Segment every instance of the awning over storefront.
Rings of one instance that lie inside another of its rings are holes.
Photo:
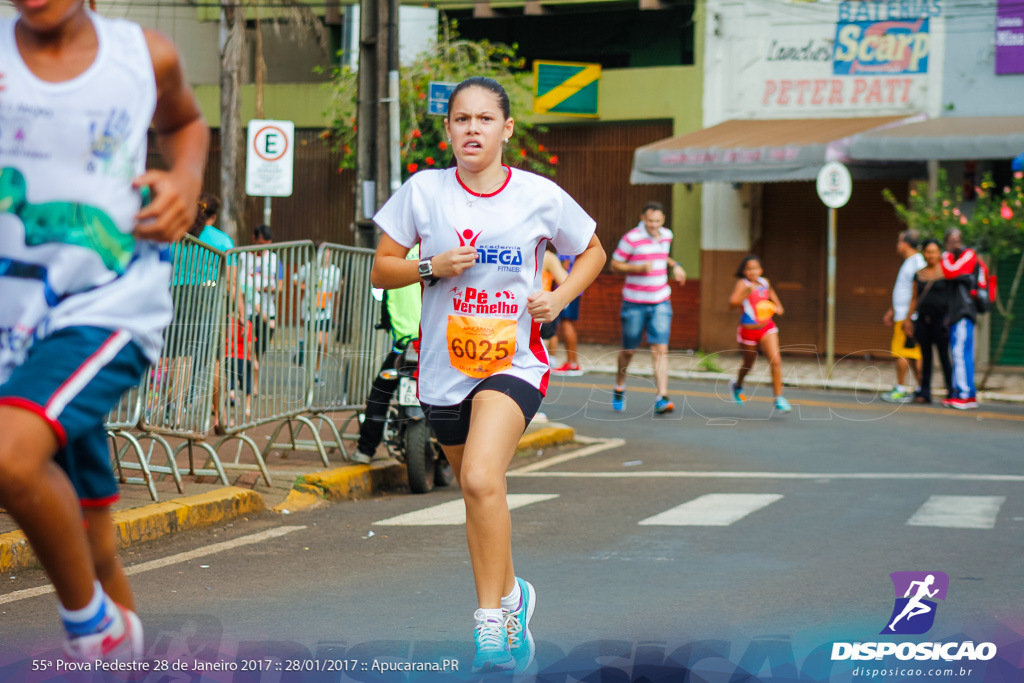
[[[856,138],[850,148],[851,159],[874,161],[1011,159],[1024,151],[1024,116],[1002,117],[947,117],[923,121],[885,130],[869,132]]]
[[[852,136],[868,131],[920,119],[898,116],[889,117],[759,120],[732,120],[684,135],[658,141],[635,150],[631,180],[633,184],[698,183],[713,181],[732,182],[763,182],[793,180],[814,180],[824,162],[834,160],[845,161]]]

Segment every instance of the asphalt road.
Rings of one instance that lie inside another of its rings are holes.
[[[766,393],[739,407],[727,400],[727,387],[703,383],[672,383],[675,414],[653,416],[654,392],[640,380],[632,381],[625,412],[611,411],[607,377],[583,377],[554,382],[544,409],[550,419],[569,423],[587,442],[579,448],[519,457],[510,481],[517,572],[535,584],[540,598],[532,629],[538,643],[537,676],[544,680],[682,680],[687,668],[693,681],[868,680],[852,672],[858,665],[896,670],[876,680],[1020,681],[1024,633],[1020,541],[1024,525],[1024,407],[989,404],[974,412],[886,404],[867,394],[787,391],[795,412],[777,415]],[[281,517],[268,516],[185,535],[134,550],[128,557],[152,661],[185,661],[189,670],[139,676],[135,680],[314,681],[451,679],[453,674],[381,672],[386,664],[460,662],[460,678],[468,678],[474,595],[457,489],[420,496],[398,494]],[[26,597],[24,591],[46,584],[39,571],[0,578],[0,662],[0,680],[79,680],[31,670],[32,659],[52,661],[60,641],[52,594]],[[989,661],[830,661],[833,642],[963,642],[994,642],[999,653]],[[932,627],[913,635],[878,635],[892,617],[896,595],[891,572],[932,573],[949,586],[934,600]],[[264,671],[196,673],[196,660],[220,663],[259,662]],[[295,667],[342,669],[315,673],[288,670]]]

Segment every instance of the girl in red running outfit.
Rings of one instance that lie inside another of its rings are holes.
[[[758,349],[769,358],[775,401],[775,408],[782,413],[790,412],[791,406],[782,395],[782,375],[778,336],[778,329],[773,320],[774,315],[784,315],[784,310],[775,291],[764,277],[760,259],[755,255],[748,255],[741,263],[735,276],[739,278],[729,299],[730,307],[742,309],[741,318],[736,337],[742,352],[742,364],[736,380],[731,383],[732,396],[738,404],[748,401],[743,391],[743,381],[755,364]]]
[[[524,430],[538,410],[549,379],[549,359],[540,337],[540,324],[550,322],[594,280],[605,264],[605,253],[594,233],[595,223],[572,198],[549,179],[502,164],[502,148],[514,131],[508,96],[496,81],[472,77],[454,88],[445,125],[457,163],[455,168],[422,171],[413,175],[373,218],[383,231],[370,277],[374,286],[391,290],[422,281],[422,298],[419,399],[462,489],[466,511],[466,533],[476,589],[474,671],[526,671],[534,659],[534,647],[528,624],[537,604],[534,586],[514,574],[511,546],[511,527],[505,474]],[[542,290],[542,261],[548,241],[561,253],[578,255],[574,269],[554,292]],[[420,262],[406,260],[407,253],[418,242]]]

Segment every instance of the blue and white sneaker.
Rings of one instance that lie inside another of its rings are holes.
[[[516,666],[516,660],[512,657],[509,647],[509,639],[506,625],[507,617],[501,621],[492,621],[487,619],[483,610],[478,609],[475,614],[476,622],[474,633],[476,648],[472,669],[473,673],[480,673],[506,671],[512,671]]]
[[[782,413],[786,413],[791,412],[792,408],[788,401],[782,396],[777,396],[775,399],[775,409]]]
[[[625,401],[624,390],[622,391],[613,388],[612,406],[615,411],[620,412],[624,410],[625,406]]]
[[[743,404],[748,400],[746,395],[742,392],[742,387],[734,380],[730,382],[730,387],[733,399],[738,404]]]
[[[505,612],[510,653],[516,662],[515,673],[524,673],[533,662],[535,654],[534,640],[530,631],[529,626],[536,605],[536,593],[532,584],[516,576],[522,595],[520,606],[517,610]]]

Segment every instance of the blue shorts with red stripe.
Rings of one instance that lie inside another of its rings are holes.
[[[60,330],[33,344],[24,363],[17,367],[6,382],[0,386],[0,405],[18,407],[42,417],[52,428],[59,444],[55,460],[68,476],[84,507],[109,506],[119,498],[118,485],[111,466],[111,457],[104,423],[109,412],[128,389],[140,383],[149,361],[127,332],[90,327],[73,327]]]

